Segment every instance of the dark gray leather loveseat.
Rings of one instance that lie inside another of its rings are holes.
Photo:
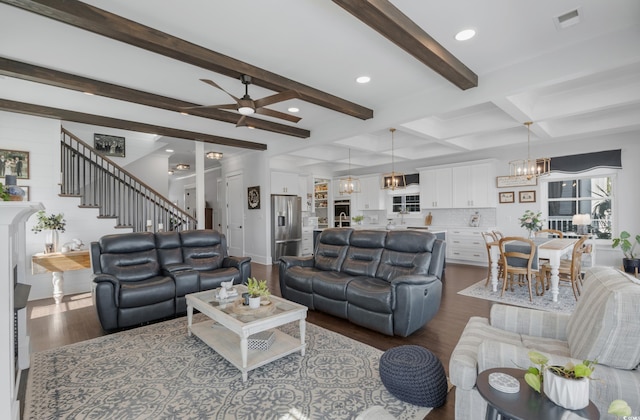
[[[100,323],[105,331],[111,331],[169,317],[186,312],[186,294],[219,287],[223,281],[233,280],[234,284],[239,284],[251,276],[250,257],[228,257],[225,236],[213,230],[191,230],[193,231],[152,233],[146,232],[106,235],[96,242],[91,242],[91,258],[93,273],[93,299]]]
[[[284,298],[300,303],[313,310],[325,312],[388,335],[408,336],[427,323],[437,312],[440,305],[442,286],[441,281],[445,256],[445,242],[428,232],[412,230],[382,231],[378,230],[354,230],[350,228],[332,228],[323,230],[318,237],[314,255],[309,257],[298,257],[284,256],[280,258],[279,275],[281,293]]]

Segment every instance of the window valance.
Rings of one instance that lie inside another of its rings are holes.
[[[622,169],[621,160],[621,149],[612,150],[589,153],[565,156],[555,157],[551,157],[550,168],[551,172],[558,172],[575,173],[582,172],[598,168],[607,168]]]

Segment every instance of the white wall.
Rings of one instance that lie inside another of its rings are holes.
[[[46,214],[63,213],[66,221],[66,231],[60,234],[60,245],[77,238],[83,241],[87,250],[91,241],[95,241],[105,234],[116,233],[123,233],[122,229],[114,229],[114,219],[97,219],[98,211],[94,209],[82,209],[78,207],[81,201],[77,198],[62,198],[58,196],[60,189],[59,185],[60,161],[60,121],[52,119],[36,117],[0,111],[0,148],[29,152],[30,179],[26,180],[19,180],[18,184],[30,187],[30,201],[41,202],[45,207]],[[27,278],[22,281],[32,286],[29,300],[35,300],[52,296],[51,274],[31,275],[30,259],[26,268]],[[64,285],[65,293],[77,293],[89,291],[91,287],[91,270],[80,270],[64,273],[65,284]],[[44,243],[44,233],[33,233],[31,229],[35,223],[35,216],[31,216],[27,223],[26,246],[26,254],[29,256],[43,251]]]

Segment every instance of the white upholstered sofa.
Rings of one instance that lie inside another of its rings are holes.
[[[616,399],[625,399],[629,404],[633,415],[640,416],[640,296],[640,281],[616,269],[605,267],[594,267],[587,271],[584,281],[584,290],[571,315],[554,313],[498,304],[492,305],[490,319],[478,317],[470,318],[451,356],[449,368],[451,382],[455,386],[456,420],[484,418],[486,410],[486,403],[477,391],[475,386],[478,373],[493,367],[527,368],[532,365],[528,358],[528,351],[533,348],[547,355],[551,364],[562,365],[571,360],[575,363],[585,359],[598,361],[590,382],[590,399],[596,404],[603,418],[614,418],[606,414],[610,402]]]

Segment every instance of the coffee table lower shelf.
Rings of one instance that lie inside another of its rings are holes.
[[[213,320],[210,320],[194,324],[190,327],[190,331],[225,359],[242,372],[243,381],[247,380],[247,372],[297,351],[304,355],[306,344],[301,344],[300,338],[295,338],[276,329],[272,329],[276,337],[268,350],[248,350],[246,366],[243,366],[241,351],[241,337]]]

